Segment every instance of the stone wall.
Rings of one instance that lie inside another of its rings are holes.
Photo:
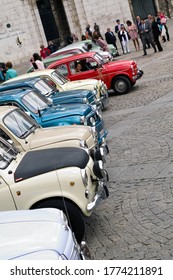
[[[32,0],[1,0],[0,21],[0,50],[1,48],[0,57],[0,61],[6,62],[11,60],[15,64],[19,64],[24,60],[29,61],[29,59],[34,52],[39,52],[40,48],[39,47],[41,42],[45,43],[45,37],[43,28],[40,19],[37,7],[36,2]]]
[[[63,2],[66,12],[69,23],[70,28],[72,33],[76,33],[80,37],[85,31],[85,26],[89,23],[93,29],[95,21],[100,27],[101,32],[103,35],[106,31],[107,27],[110,27],[113,31],[115,25],[118,18],[123,22],[129,19],[132,19],[131,13],[128,1],[114,0],[105,1],[99,0],[63,0]]]
[[[160,11],[164,12],[166,16],[171,17],[173,17],[173,1],[171,0],[158,0],[160,9]]]

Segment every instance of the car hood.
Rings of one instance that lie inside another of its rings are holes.
[[[79,89],[75,89],[77,90],[69,90],[62,92],[55,93],[51,95],[51,98],[66,98],[64,97],[71,98],[77,98],[82,97],[80,98],[86,97],[92,95],[92,92],[89,90]],[[67,102],[68,104],[68,99]]]
[[[71,232],[59,211],[58,212],[53,209],[38,209],[40,210],[18,211],[9,211],[4,214],[4,212],[0,213],[0,230],[1,234],[0,247],[0,260],[5,259],[3,260],[11,259],[30,254],[40,252],[46,250],[53,250],[59,254],[65,254],[68,259],[71,253],[71,247],[69,249],[70,239],[72,243],[72,237]]]
[[[131,60],[126,61],[125,59],[124,61],[122,60],[120,61],[112,61],[105,64],[102,66],[108,71],[127,71],[125,70],[129,69],[130,65],[131,65],[135,62]]]
[[[85,116],[89,114],[91,112],[92,108],[89,106],[85,104],[81,104],[79,103],[77,104],[67,104],[55,106],[51,106],[50,108],[45,111],[42,112],[41,117],[42,122],[58,119],[66,117],[75,116]]]
[[[63,85],[65,91],[66,90],[81,89],[86,89],[93,90],[96,85],[97,85],[98,81],[95,79],[87,79],[85,80],[78,80],[69,82]]]
[[[49,147],[49,146],[53,146],[57,143],[73,140],[87,140],[90,136],[91,135],[90,128],[82,125],[79,125],[75,126],[64,126],[66,127],[61,126],[52,128],[38,128],[32,136],[30,143],[30,148],[31,150],[39,148],[46,146]]]

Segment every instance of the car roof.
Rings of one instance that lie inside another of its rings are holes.
[[[82,46],[86,44],[92,43],[92,41],[90,40],[82,40],[84,41],[79,41],[66,46],[51,54],[54,55],[57,53],[57,54],[63,52],[63,51],[77,48],[80,46]]]
[[[17,89],[12,89],[0,92],[0,99],[3,99],[4,96],[9,97],[9,96],[12,97],[12,100],[14,96],[18,95],[22,95],[26,93],[31,91],[31,89],[25,88],[19,88]]]
[[[64,58],[49,65],[48,68],[48,70],[50,66],[51,68],[55,65],[56,67],[56,65],[60,65],[64,63],[69,62],[76,60],[82,60],[80,59],[90,58],[94,56],[95,53],[96,55],[96,52],[87,52],[85,53],[77,54],[67,58]]]
[[[0,105],[0,118],[2,119],[4,116],[5,115],[8,113],[10,112],[8,111],[11,111],[15,109],[20,110],[20,109],[14,106],[6,105]]]

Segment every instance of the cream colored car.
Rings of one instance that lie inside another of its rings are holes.
[[[38,125],[33,119],[20,109],[16,107],[12,106],[0,106],[0,136],[14,144],[20,151],[25,151],[39,149],[43,149],[59,147],[81,147],[88,150],[89,154],[95,159],[100,160],[104,160],[108,152],[107,145],[103,143],[101,147],[97,147],[97,136],[91,127],[79,125],[69,126],[62,126],[47,128],[43,128]]]
[[[14,81],[25,79],[32,77],[41,77],[46,79],[56,85],[57,89],[61,92],[66,91],[80,89],[87,89],[95,92],[96,93],[96,97],[98,102],[101,102],[102,106],[102,108],[105,108],[108,102],[108,92],[105,83],[100,80],[92,79],[87,79],[75,81],[70,81],[64,76],[57,72],[56,70],[52,69],[45,69],[47,70],[42,70],[29,73],[17,76],[16,78],[13,78],[13,82]],[[3,85],[10,83],[11,83],[11,80],[8,80],[3,83]]]
[[[45,208],[57,208],[63,211],[67,217],[78,242],[82,240],[84,233],[85,226],[83,216],[90,216],[100,203],[100,202],[108,197],[108,192],[106,184],[106,172],[103,167],[102,162],[98,161],[93,161],[86,151],[80,148],[70,147],[72,148],[55,148],[25,152],[20,152],[6,141],[0,138],[0,211],[19,210]]]

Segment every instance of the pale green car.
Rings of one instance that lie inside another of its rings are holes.
[[[84,40],[82,41],[76,42],[65,47],[60,49],[57,51],[51,54],[50,57],[56,57],[59,55],[76,54],[77,54],[89,51],[88,50],[88,44],[91,44],[92,46],[91,51],[93,51],[97,52],[103,57],[106,59],[110,59],[113,57],[117,56],[118,52],[116,48],[112,44],[108,44],[109,52],[103,51],[96,43],[91,40]]]

